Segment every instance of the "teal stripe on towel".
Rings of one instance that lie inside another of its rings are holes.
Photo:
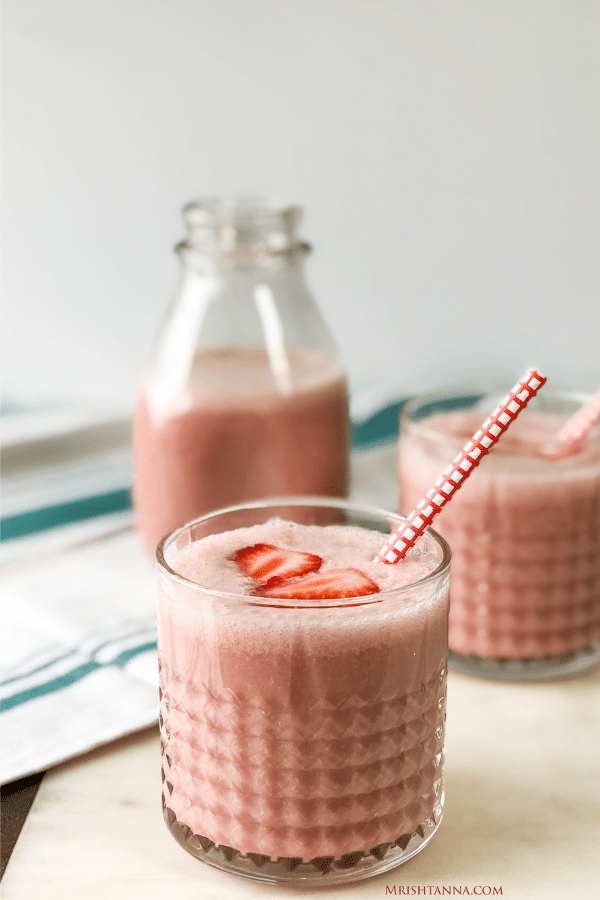
[[[150,631],[156,632],[156,627],[154,621],[151,629],[146,625],[141,628],[137,625],[133,631],[127,631],[115,635],[102,641],[91,649],[86,650],[82,648],[72,648],[67,651],[51,657],[29,669],[20,672],[16,675],[11,676],[0,682],[0,688],[10,684],[29,679],[52,668],[70,658],[82,654],[86,654],[92,658],[109,647],[135,638],[140,639]],[[87,639],[84,644],[88,643]]]
[[[0,712],[4,712],[24,703],[37,698],[63,689],[79,681],[95,671],[112,666],[122,668],[132,659],[142,653],[157,649],[156,641],[150,641],[138,646],[122,651],[116,658],[106,663],[100,663],[94,660],[86,662],[62,675],[34,687],[16,693],[0,701]]]
[[[399,400],[388,405],[363,422],[351,424],[351,444],[353,449],[358,450],[365,449],[370,446],[397,439],[398,435],[398,425],[399,413],[406,400]]]
[[[130,488],[123,488],[102,494],[78,499],[5,517],[1,520],[0,540],[4,541],[45,531],[55,527],[127,510],[131,508]]]

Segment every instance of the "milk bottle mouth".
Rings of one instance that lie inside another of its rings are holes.
[[[394,512],[326,497],[296,496],[269,499],[222,508],[191,521],[163,538],[156,550],[159,574],[207,597],[226,599],[253,606],[270,607],[275,610],[309,608],[315,610],[339,608],[357,608],[369,605],[401,602],[403,597],[416,601],[430,597],[449,576],[451,553],[448,543],[434,529],[428,528],[416,552],[432,558],[432,568],[424,575],[405,584],[364,596],[314,601],[290,599],[272,600],[246,594],[222,591],[186,578],[171,565],[175,556],[184,548],[210,535],[268,522],[275,519],[306,525],[326,526],[331,525],[354,526],[378,533],[382,543],[404,522],[404,517]]]
[[[241,196],[229,198],[207,198],[189,203],[182,209],[187,231],[186,239],[177,246],[178,250],[192,250],[208,252],[223,256],[233,256],[251,253],[276,255],[294,253],[308,253],[312,247],[298,237],[297,231],[303,215],[302,206],[276,198],[256,196]]]

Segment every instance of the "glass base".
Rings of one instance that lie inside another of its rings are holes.
[[[360,881],[387,871],[405,862],[423,849],[437,830],[442,819],[443,795],[441,801],[431,817],[417,827],[413,833],[401,835],[395,842],[381,844],[377,847],[346,854],[340,857],[324,856],[306,860],[294,857],[272,857],[255,853],[246,853],[225,845],[215,845],[209,838],[193,833],[189,827],[179,822],[173,811],[166,806],[163,799],[163,815],[168,828],[180,845],[192,855],[214,867],[249,879],[272,883],[285,883],[291,885],[309,885],[319,881],[322,886]]]
[[[586,648],[563,655],[534,659],[515,660],[511,659],[489,659],[473,656],[465,656],[450,649],[448,658],[448,666],[450,670],[485,678],[508,681],[539,681],[581,673],[600,663],[600,641]]]

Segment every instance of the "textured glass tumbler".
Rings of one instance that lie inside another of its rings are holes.
[[[277,518],[321,528],[326,525],[358,526],[381,534],[381,546],[402,520],[395,514],[325,498],[284,499],[229,508],[195,520],[164,539],[158,547],[160,708],[164,819],[174,838],[191,854],[215,867],[256,880],[294,884],[331,884],[362,880],[406,861],[424,847],[440,825],[443,805],[442,771],[446,693],[448,596],[450,552],[445,541],[430,529],[419,543],[430,573],[401,588],[360,597],[317,601],[277,600],[219,592],[181,577],[171,566],[179,550],[203,538]]]
[[[560,428],[583,404],[587,397],[543,389],[436,518],[436,527],[452,547],[453,565],[449,625],[450,667],[464,672],[501,679],[543,679],[586,669],[600,661],[600,427],[595,428],[577,452],[553,459],[553,443]],[[506,393],[476,388],[413,397],[401,414],[399,465],[401,509],[405,513],[415,506]]]

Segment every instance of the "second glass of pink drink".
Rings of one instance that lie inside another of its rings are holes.
[[[477,674],[503,678],[543,678],[588,668],[600,660],[600,426],[596,426],[580,445],[574,445],[569,453],[557,452],[556,439],[561,429],[586,399],[546,389],[535,399],[438,517],[435,525],[451,545],[453,557],[449,634],[450,667]],[[480,389],[417,396],[406,405],[401,416],[399,468],[401,510],[408,513],[496,403],[499,395]]]
[[[382,545],[401,523],[400,516],[322,497],[260,502],[210,513],[173,533],[159,545],[159,643],[164,816],[171,833],[188,852],[220,869],[263,881],[330,884],[359,880],[396,866],[422,849],[440,825],[443,803],[442,770],[446,690],[449,548],[443,539],[429,529],[401,563],[389,566],[372,561]]]
[[[332,339],[306,284],[302,265],[310,247],[296,235],[301,209],[248,198],[228,202],[216,199],[192,203],[184,209],[187,237],[177,248],[183,266],[178,296],[161,330],[142,380],[133,427],[134,501],[139,529],[150,553],[165,534],[194,517],[226,505],[268,496],[317,494],[343,497],[347,494],[349,470],[348,398],[345,371]]]

